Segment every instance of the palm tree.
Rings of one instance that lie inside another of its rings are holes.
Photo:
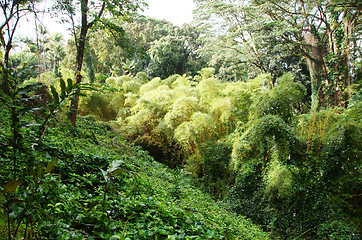
[[[43,72],[46,71],[46,64],[45,59],[46,61],[45,55],[47,50],[46,45],[49,41],[48,33],[48,29],[45,27],[41,25],[37,25],[39,26],[36,29],[36,43],[38,55],[38,61],[40,62],[38,63],[43,65],[42,70]]]
[[[50,61],[52,70],[53,72],[54,70],[55,74],[59,75],[59,69],[60,61],[64,59],[66,55],[65,51],[64,50],[64,40],[63,36],[59,33],[54,33],[49,39],[49,41],[46,46],[46,49],[48,49],[47,54],[47,59]]]

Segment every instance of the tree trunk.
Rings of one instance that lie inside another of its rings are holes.
[[[75,40],[77,47],[76,61],[74,81],[75,84],[80,84],[82,80],[82,76],[81,73],[84,56],[84,54],[88,29],[92,27],[96,20],[101,17],[105,9],[106,1],[103,1],[101,9],[98,14],[98,18],[95,19],[89,23],[87,19],[87,14],[89,10],[88,5],[88,0],[81,0],[81,23],[80,36],[77,42],[76,38]],[[76,124],[76,120],[78,111],[79,97],[80,90],[77,90],[75,95],[71,102],[71,109],[69,118],[73,126],[77,125]]]
[[[76,59],[75,70],[74,83],[78,85],[82,82],[82,77],[81,73],[84,56],[85,45],[86,41],[87,32],[90,26],[87,21],[88,4],[88,0],[82,0],[81,3],[81,15],[82,13],[81,22],[81,27],[79,40],[77,44],[77,50]],[[69,119],[74,127],[76,124],[76,120],[78,111],[79,97],[80,90],[77,90],[75,95],[71,101],[71,107]]]
[[[350,72],[350,67],[349,63],[352,62],[351,59],[352,58],[351,53],[351,44],[355,30],[355,24],[356,24],[355,20],[344,19],[345,40],[346,38],[344,48],[342,54],[343,58],[343,62],[345,69],[343,81],[344,91],[343,99],[344,99],[346,103],[352,96],[350,87],[351,85],[351,80],[349,72]],[[344,104],[345,108],[348,105]]]
[[[354,27],[353,20],[352,22],[347,19],[343,20],[344,25],[344,29],[343,36],[344,40],[342,43],[338,40],[341,36],[341,32],[334,31],[327,27],[329,42],[328,55],[336,58],[328,64],[330,74],[329,77],[332,84],[329,87],[330,90],[333,89],[333,93],[328,96],[334,106],[343,107],[347,107],[347,102],[351,95],[349,90],[350,86],[350,75],[349,73],[350,69],[349,64],[351,61],[351,55],[350,44],[353,37]],[[336,29],[340,23],[334,21],[333,25],[333,29]]]
[[[312,109],[313,109],[318,106],[319,94],[319,89],[321,85],[321,75],[322,65],[320,59],[321,55],[321,50],[319,46],[318,45],[318,41],[314,35],[309,32],[305,32],[303,33],[305,41],[307,45],[307,53],[306,60],[308,68],[310,73],[311,83],[312,97],[311,95],[312,101]]]
[[[82,82],[82,77],[81,73],[84,55],[85,45],[86,30],[84,31],[82,27],[81,33],[80,40],[77,47],[76,64],[75,70],[74,83],[78,85]],[[79,96],[80,90],[77,90],[75,95],[71,101],[70,121],[74,127],[76,125],[77,111],[78,113]]]

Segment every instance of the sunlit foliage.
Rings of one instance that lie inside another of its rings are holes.
[[[338,231],[330,223],[325,213],[331,211],[343,211],[343,214],[335,214],[331,219],[349,235],[355,226],[353,214],[347,213],[358,205],[359,164],[361,156],[360,142],[361,122],[358,117],[358,102],[348,110],[334,109],[304,113],[299,105],[306,93],[305,86],[295,81],[292,73],[287,73],[274,81],[270,75],[264,74],[245,82],[224,82],[214,76],[214,69],[202,69],[198,75],[192,78],[186,76],[174,75],[165,79],[155,78],[148,82],[142,81],[140,77],[127,76],[107,79],[107,83],[120,90],[113,93],[113,100],[108,103],[119,111],[113,122],[116,131],[124,138],[143,147],[159,161],[172,166],[183,166],[201,183],[201,187],[213,195],[215,199],[224,200],[231,209],[240,214],[244,214],[263,226],[275,237],[297,236],[315,225],[319,227],[305,234],[323,236],[332,231]],[[342,223],[338,216],[350,223]]]

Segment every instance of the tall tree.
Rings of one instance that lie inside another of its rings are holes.
[[[1,0],[0,5],[3,17],[1,18],[0,33],[0,38],[1,46],[4,50],[3,55],[3,59],[4,65],[8,66],[9,56],[10,52],[13,47],[13,42],[16,30],[18,26],[20,19],[27,14],[31,12],[36,12],[35,8],[35,4],[41,1],[37,0],[20,0],[16,1],[6,0]]]
[[[175,26],[165,20],[160,20],[142,16],[138,16],[133,22],[124,24],[124,27],[133,49],[131,59],[138,63],[136,65],[135,71],[146,71],[147,68],[151,61],[148,51],[154,41],[159,40],[163,37],[167,36],[174,30]]]
[[[107,27],[117,27],[114,23],[102,17],[107,13],[111,15],[116,16],[125,20],[130,20],[130,15],[140,9],[144,3],[142,0],[108,0],[96,1],[82,0],[78,1],[68,0],[66,1],[56,0],[53,9],[64,14],[68,19],[64,18],[61,20],[72,23],[72,32],[76,45],[76,54],[74,84],[80,84],[82,80],[81,70],[82,70],[83,61],[86,43],[86,39],[89,29],[99,23],[100,23]],[[75,127],[78,108],[79,96],[77,95],[71,102],[70,120]],[[75,19],[77,14],[80,14],[80,26],[76,26],[76,21]],[[121,30],[123,29],[119,28],[117,29]]]
[[[164,78],[174,74],[178,74],[182,75],[186,73],[190,75],[194,75],[206,65],[206,62],[203,57],[198,51],[202,45],[199,39],[201,32],[193,26],[185,24],[181,27],[175,27],[170,31],[168,35],[157,40],[153,41],[148,52],[151,59],[147,69],[149,77],[154,77],[158,76]]]
[[[40,24],[35,28],[36,30],[36,43],[38,59],[38,64],[43,67],[41,67],[39,68],[39,72],[45,72],[47,69],[46,58],[46,54],[49,49],[48,50],[47,45],[49,42],[49,34],[48,29],[44,26]]]
[[[270,63],[277,59],[287,59],[291,56],[302,56],[307,64],[310,75],[313,105],[319,102],[326,106],[345,106],[349,97],[348,90],[352,79],[351,68],[353,61],[360,61],[352,57],[356,51],[361,51],[355,42],[362,35],[359,29],[361,14],[361,10],[357,1],[336,1],[326,0],[322,1],[300,0],[289,1],[279,0],[275,1],[267,0],[253,0],[249,1],[231,0],[226,1],[214,0],[197,0],[200,20],[204,22],[207,17],[222,24],[224,32],[219,33],[224,39],[225,47],[218,45],[223,49],[236,53],[240,61],[253,64],[262,72],[270,72]],[[351,7],[343,9],[336,6],[348,2]],[[281,60],[280,65],[286,65],[289,63]]]
[[[59,71],[60,63],[65,57],[64,44],[64,40],[63,36],[59,33],[54,33],[49,39],[49,43],[48,41],[47,47],[49,50],[47,56],[47,57],[50,62],[52,71],[56,74],[59,75]]]
[[[178,73],[179,74],[184,74],[186,69],[185,65],[187,58],[187,53],[181,39],[174,36],[166,36],[157,41],[153,43],[149,51],[151,57],[151,61],[147,69],[148,75],[152,78],[157,76],[162,78],[166,78],[171,75]]]

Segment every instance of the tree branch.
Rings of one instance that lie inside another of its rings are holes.
[[[87,26],[88,29],[92,27],[93,26],[95,22],[99,20],[103,14],[104,10],[105,10],[106,2],[104,1],[101,8],[100,12],[98,14],[97,18],[93,19]]]

